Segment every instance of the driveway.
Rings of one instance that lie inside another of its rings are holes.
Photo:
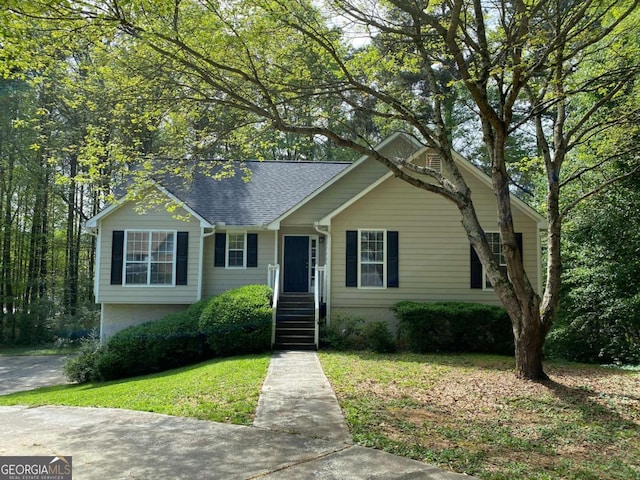
[[[69,355],[48,355],[46,356],[0,356],[0,395],[47,386],[69,383],[63,373],[63,365],[72,357]]]

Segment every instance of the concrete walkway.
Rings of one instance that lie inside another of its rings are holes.
[[[253,426],[284,432],[297,434],[312,438],[321,438],[344,444],[351,444],[352,440],[337,399],[321,367],[316,353],[305,351],[274,352],[262,390]]]
[[[150,413],[114,409],[63,407],[0,407],[0,456],[19,455],[47,455],[72,456],[74,480],[128,479],[294,479],[346,480],[367,479],[402,479],[449,480],[474,478],[444,471],[423,463],[352,444],[334,394],[325,377],[315,353],[283,352],[275,353],[264,384],[254,426],[246,427]]]

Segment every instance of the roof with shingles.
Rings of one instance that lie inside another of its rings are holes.
[[[230,178],[215,179],[213,175],[201,172],[196,173],[188,180],[171,177],[158,183],[199,215],[212,224],[225,224],[229,226],[254,226],[267,224],[298,204],[348,167],[351,163],[318,162],[249,161],[238,165],[235,175]],[[250,172],[247,182],[243,167]]]

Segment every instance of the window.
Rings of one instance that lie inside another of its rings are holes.
[[[486,275],[486,271],[472,245],[470,247],[470,288],[475,289],[493,289]],[[505,273],[507,272],[505,257],[502,250],[499,233],[491,232],[486,232],[485,234],[496,260]],[[523,259],[523,238],[522,233],[516,232],[515,237],[521,260]]]
[[[214,263],[214,267],[239,268],[254,268],[258,267],[258,235],[254,233],[238,232],[215,232]]]
[[[385,230],[359,230],[360,287],[383,287],[385,284]]]
[[[506,276],[507,270],[506,261],[504,255],[502,251],[502,246],[500,237],[500,233],[491,232],[487,232],[486,235],[488,242],[495,259],[498,263],[501,269]],[[483,267],[484,289],[491,289],[493,288],[487,275]]]
[[[227,267],[234,268],[241,268],[245,267],[245,248],[246,244],[245,239],[245,233],[228,233],[227,246]]]
[[[175,232],[169,231],[125,231],[125,269],[124,284],[129,285],[173,285],[174,278],[176,251]]]
[[[399,247],[399,231],[363,229],[359,230],[346,230],[345,257],[345,287],[382,288],[399,288],[400,284],[399,276],[400,270]]]

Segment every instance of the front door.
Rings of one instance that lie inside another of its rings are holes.
[[[309,236],[284,236],[284,253],[283,292],[309,292]]]

